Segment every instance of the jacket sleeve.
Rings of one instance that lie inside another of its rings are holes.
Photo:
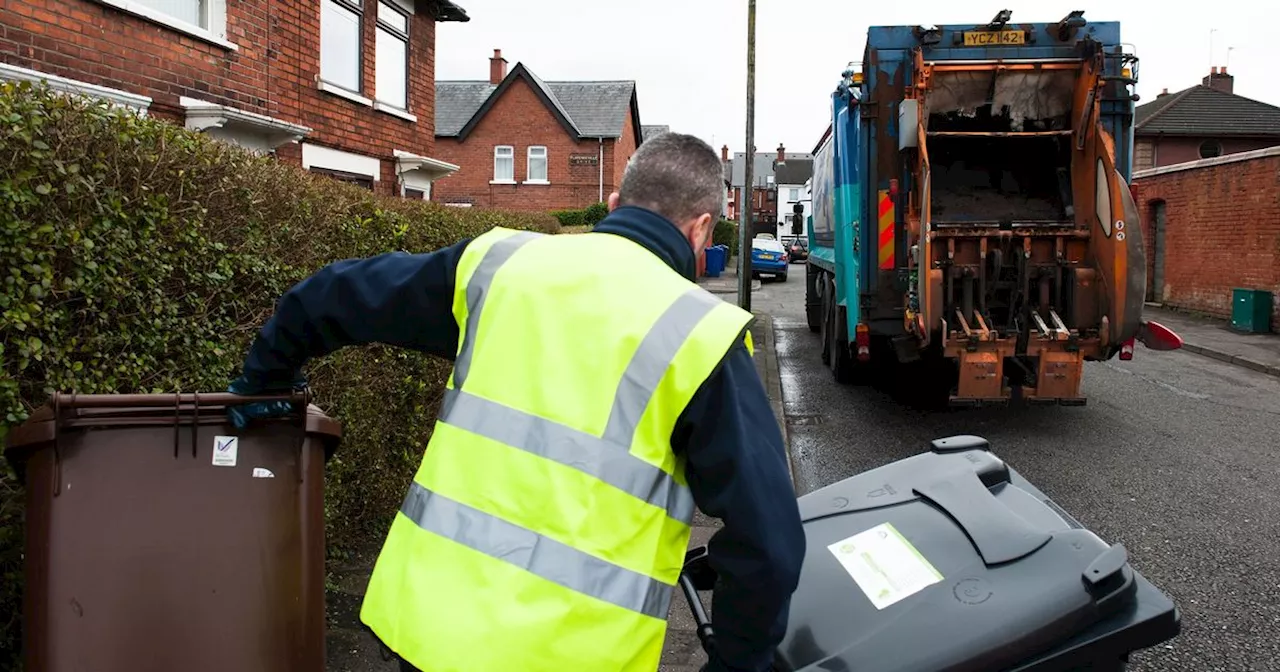
[[[709,561],[718,574],[712,605],[718,655],[711,662],[708,671],[768,671],[775,649],[785,635],[791,596],[796,587],[806,549],[795,492],[789,474],[784,443],[761,380],[750,354],[741,342],[732,348],[716,373],[701,387],[680,419],[673,434],[673,450],[686,455],[686,474],[695,502],[705,514],[723,520],[723,526],[708,543]]]
[[[332,263],[294,286],[279,300],[275,314],[264,325],[250,349],[242,371],[247,382],[260,389],[285,385],[299,377],[303,365],[310,359],[320,357],[347,346],[380,343],[407,348],[453,360],[460,332],[452,313],[457,265],[469,239],[453,245],[430,253],[413,254],[398,252]]]

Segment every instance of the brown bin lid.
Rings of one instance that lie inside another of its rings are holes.
[[[62,423],[73,422],[78,425],[89,423],[96,427],[108,427],[115,425],[189,426],[197,413],[201,424],[213,424],[225,419],[228,406],[264,401],[284,401],[307,402],[306,432],[324,437],[326,460],[330,458],[342,436],[341,425],[312,403],[308,393],[276,395],[242,396],[222,392],[211,393],[111,395],[67,394],[57,393],[22,424],[11,428],[5,438],[5,457],[18,468],[34,452],[45,444],[53,442],[56,436],[55,415],[60,413]],[[258,422],[297,423],[297,417],[286,417]]]

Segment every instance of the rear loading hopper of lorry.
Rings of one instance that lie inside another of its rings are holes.
[[[1121,47],[1118,23],[1087,23],[1075,14],[1056,24],[1011,24],[1006,15],[987,25],[871,28],[862,72],[836,93],[831,138],[819,152],[818,162],[832,161],[839,193],[858,192],[849,210],[851,254],[841,255],[838,212],[831,243],[844,268],[831,267],[848,323],[841,331],[891,338],[900,359],[922,354],[952,359],[959,375],[950,398],[956,405],[1006,401],[1017,387],[1028,401],[1080,405],[1083,361],[1131,356],[1133,338],[1148,335],[1141,318],[1146,267],[1139,217],[1129,189],[1136,58]],[[863,341],[853,351],[869,355]]]

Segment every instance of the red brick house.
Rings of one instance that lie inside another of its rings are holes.
[[[436,23],[468,21],[465,11],[448,0],[0,0],[0,80],[43,80],[60,91],[98,97],[279,158],[380,192],[419,198],[429,197],[433,181],[457,168],[434,158],[434,60]]]
[[[618,187],[627,162],[643,138],[635,81],[544,82],[521,62],[508,72],[506,59],[495,49],[488,81],[436,81],[436,157],[461,167],[436,185],[436,199],[451,205],[538,211],[581,208],[606,199]]]
[[[1271,147],[1280,145],[1280,107],[1247,98],[1233,93],[1234,77],[1223,68],[1213,67],[1201,84],[1173,93],[1166,89],[1152,101],[1136,108],[1134,170],[1143,170]]]

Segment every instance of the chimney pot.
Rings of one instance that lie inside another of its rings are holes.
[[[721,154],[722,162],[729,162],[729,149],[727,144],[722,146],[722,150]]]
[[[777,159],[779,163],[785,163],[785,147],[781,142],[778,147],[777,154]]]
[[[500,49],[494,49],[494,55],[490,60],[490,83],[493,85],[498,85],[504,80],[507,74],[507,61],[502,57]]]
[[[1218,74],[1218,67],[1214,65],[1211,69],[1211,74]]]

